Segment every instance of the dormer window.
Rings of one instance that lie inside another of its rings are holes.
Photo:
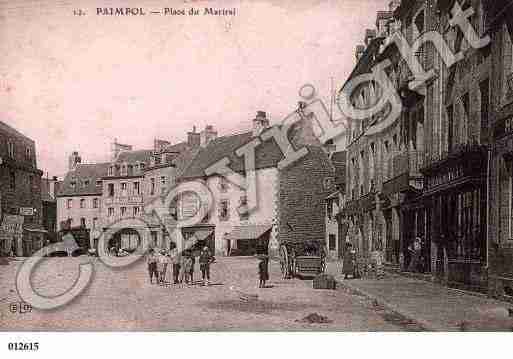
[[[71,181],[70,184],[71,188],[74,189],[76,188],[76,181]]]
[[[90,180],[84,180],[83,186],[86,187],[88,187],[90,184]]]
[[[8,156],[13,159],[14,159],[15,154],[14,143],[10,140],[9,139],[7,143],[8,151]]]

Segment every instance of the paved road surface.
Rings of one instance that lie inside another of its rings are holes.
[[[139,263],[129,268],[114,271],[99,262],[95,262],[95,276],[89,288],[73,303],[54,311],[35,311],[25,314],[12,314],[8,304],[19,300],[14,283],[15,274],[20,262],[12,262],[7,266],[0,266],[0,330],[82,331],[87,330],[113,331],[148,330],[170,331],[193,330],[330,330],[353,331],[395,331],[420,329],[413,324],[403,322],[398,316],[388,312],[363,298],[345,291],[313,290],[311,280],[282,280],[277,262],[271,262],[271,275],[270,288],[257,289],[257,260],[253,258],[220,258],[212,267],[213,285],[209,287],[195,286],[174,286],[164,287],[149,284],[145,263]],[[90,260],[87,256],[76,258],[47,258],[33,276],[33,282],[40,293],[49,296],[58,294],[72,284],[78,272],[78,262]],[[242,303],[235,291],[229,289],[233,285],[245,292],[259,295],[256,303]],[[297,321],[312,313],[327,317],[332,323],[306,323]]]

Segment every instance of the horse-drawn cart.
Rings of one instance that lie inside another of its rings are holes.
[[[305,241],[303,242],[282,242],[279,249],[280,265],[283,278],[289,279],[298,276],[314,276],[324,272],[326,268],[326,255],[323,242],[319,241]]]

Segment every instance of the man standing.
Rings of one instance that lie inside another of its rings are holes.
[[[172,250],[171,254],[171,258],[173,266],[173,282],[174,284],[178,284],[179,282],[180,268],[181,259],[177,249],[176,248]]]
[[[200,267],[202,274],[203,285],[205,285],[205,279],[208,286],[210,283],[210,264],[212,263],[213,259],[212,255],[208,247],[206,246],[205,246],[202,251],[199,258]]]

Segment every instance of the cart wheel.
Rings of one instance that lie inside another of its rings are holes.
[[[281,245],[279,253],[280,257],[280,267],[282,274],[282,279],[286,279],[290,277],[289,263],[289,258],[286,247]]]

